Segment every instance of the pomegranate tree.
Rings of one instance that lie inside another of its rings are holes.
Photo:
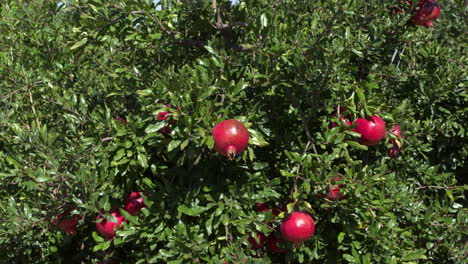
[[[130,214],[133,216],[134,215],[140,211],[143,207],[147,207],[146,206],[141,195],[142,192],[132,192],[127,199],[125,204],[124,209],[125,210]]]
[[[440,15],[440,8],[438,4],[435,0],[422,0],[420,1],[419,1],[418,5],[414,11],[413,10],[414,14],[412,18],[412,22],[417,25],[423,26],[427,28],[432,27],[433,21],[435,21]]]
[[[97,216],[96,220],[98,220],[102,219],[102,221],[98,222],[96,222],[96,226],[97,232],[101,234],[102,236],[108,240],[112,239],[115,235],[115,230],[121,228],[122,223],[126,221],[126,219],[122,216],[118,210],[114,210],[111,214],[115,219],[115,221],[104,218],[101,214]]]
[[[246,149],[249,141],[249,134],[247,128],[240,122],[234,119],[230,119],[221,122],[214,127],[212,131],[213,135],[215,152],[216,150],[220,155],[228,157],[230,160],[234,160],[236,156]]]
[[[364,118],[360,118],[355,121],[357,125],[353,131],[357,132],[362,135],[359,141],[362,145],[372,146],[378,144],[381,139],[383,139],[386,134],[385,123],[380,117],[375,115],[373,116]]]
[[[313,218],[308,214],[304,212],[294,212],[287,217],[281,224],[280,229],[282,237],[287,240],[296,244],[299,244],[313,236],[315,229],[315,224]]]

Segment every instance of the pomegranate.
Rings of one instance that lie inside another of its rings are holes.
[[[141,195],[142,192],[132,192],[127,199],[125,204],[124,209],[125,210],[130,214],[133,216],[134,215],[140,211],[143,207],[147,207],[146,206]]]
[[[277,233],[274,232],[270,234],[267,239],[267,243],[268,247],[272,253],[285,253],[288,251],[286,250],[281,248],[279,245],[283,240],[282,238],[275,234]]]
[[[112,119],[118,121],[119,121],[125,124],[126,125],[128,125],[128,121],[126,120],[127,119],[119,116],[117,116]]]
[[[385,126],[385,122],[378,116],[375,115],[371,117],[362,118],[356,119],[357,126],[352,130],[361,134],[361,138],[358,140],[361,144],[369,146],[374,146],[384,137],[386,133]]]
[[[351,126],[352,122],[348,120],[350,119],[342,116],[340,116],[339,119],[341,121],[340,124],[341,125]],[[338,126],[339,125],[335,122],[332,122],[329,126],[330,129]]]
[[[157,119],[157,120],[162,121],[167,120],[170,116],[171,111],[167,111],[159,113],[158,112]],[[165,126],[160,129],[160,132],[165,135],[169,134],[171,132],[171,128],[169,126]],[[173,120],[169,120],[169,124],[171,125],[175,124],[175,121]],[[169,104],[164,105],[168,108],[169,108],[172,106]],[[177,107],[176,110],[180,110],[180,107]]]
[[[258,212],[268,212],[270,210],[269,206],[265,203],[256,203],[255,207],[255,211]]]
[[[328,199],[334,201],[345,199],[343,194],[340,195],[340,188],[343,186],[340,184],[332,184],[328,186],[328,190],[325,196]],[[340,179],[340,177],[335,177],[328,181],[330,182],[339,181]]]
[[[75,208],[69,208],[57,216],[53,222],[54,225],[58,225],[66,234],[68,234],[72,235],[76,233],[77,229],[78,222],[82,219],[82,216],[75,214],[74,214],[70,216],[69,213]]]
[[[100,222],[96,222],[96,228],[98,232],[99,233],[105,238],[108,240],[112,239],[115,235],[115,229],[117,229],[121,228],[122,223],[126,221],[126,219],[117,211],[119,210],[114,210],[110,215],[114,216],[117,222],[112,221],[105,218],[104,219],[103,218],[101,214],[97,216],[96,220],[103,219],[103,220]]]
[[[424,26],[427,28],[432,27],[432,23],[440,16],[440,8],[438,4],[435,0],[420,0],[417,7],[414,11],[413,9],[414,14],[412,18],[412,22],[417,25]]]
[[[349,121],[350,117],[348,116],[342,116],[343,113],[346,112],[346,107],[339,107],[339,108],[335,114],[333,115],[336,117],[338,117],[341,122],[340,121],[338,125],[336,122],[332,122],[329,126],[330,129],[338,126],[341,125],[346,124],[344,125],[350,126],[352,123]]]
[[[212,133],[213,133],[214,145],[215,151],[219,153],[220,155],[228,157],[230,160],[234,160],[236,156],[246,149],[249,141],[249,134],[247,128],[240,122],[234,119],[230,119],[221,122],[214,127]]]
[[[283,238],[296,244],[298,244],[308,239],[313,236],[315,229],[315,224],[313,218],[309,214],[302,212],[294,212],[287,217],[282,223],[280,227],[280,230]]]
[[[248,240],[251,244],[254,249],[258,249],[262,247],[267,239],[264,233],[260,232],[258,232],[257,235],[258,243],[257,240],[253,237],[249,237]]]
[[[396,158],[399,154],[401,152],[401,148],[402,142],[401,140],[391,138],[389,142],[392,143],[393,147],[392,148],[388,150],[388,155],[392,158]],[[397,123],[391,131],[389,132],[393,134],[398,138],[403,138],[404,136],[400,129],[400,127]]]
[[[400,1],[400,5],[398,6],[393,8],[394,12],[398,15],[402,15],[404,12],[405,11],[409,11],[411,9],[412,5],[412,1]],[[402,9],[403,7],[403,11]]]

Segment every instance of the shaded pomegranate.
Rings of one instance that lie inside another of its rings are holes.
[[[275,233],[277,232],[272,232],[268,237],[267,239],[267,243],[269,250],[273,253],[285,253],[288,251],[286,250],[281,248],[279,244],[284,240]]]
[[[396,158],[399,154],[401,151],[402,141],[400,140],[391,138],[389,142],[390,143],[393,145],[391,149],[388,150],[388,155],[392,158]],[[397,123],[392,130],[389,132],[393,134],[398,138],[402,138],[404,137],[403,133],[402,133],[399,125]]]
[[[357,126],[352,130],[361,134],[361,138],[359,140],[360,143],[364,145],[371,146],[378,144],[381,139],[383,139],[386,133],[385,126],[385,122],[378,116],[375,115],[371,117],[362,118],[356,119]]]
[[[419,1],[418,6],[413,10],[414,14],[412,18],[412,22],[416,25],[418,25],[423,26],[427,28],[432,27],[433,21],[435,21],[440,15],[440,8],[438,4],[435,0],[423,0]]]
[[[228,157],[230,160],[234,160],[236,156],[246,149],[249,141],[249,134],[247,128],[240,122],[234,119],[230,119],[221,122],[214,127],[212,133],[213,133],[214,145],[215,151],[219,153],[220,155]]]
[[[53,223],[54,225],[58,225],[66,234],[68,234],[72,235],[76,233],[77,229],[78,222],[82,219],[82,216],[75,214],[74,214],[70,216],[70,212],[75,208],[69,208],[60,214],[54,219]]]
[[[143,207],[147,207],[146,206],[141,195],[142,192],[132,192],[127,199],[125,204],[124,209],[125,210],[130,214],[133,216],[134,215],[140,211]]]
[[[302,212],[294,212],[287,217],[281,224],[280,228],[281,234],[283,238],[296,244],[299,244],[313,236],[315,229],[315,224],[313,218],[309,214]]]
[[[350,119],[342,116],[340,116],[339,119],[341,121],[340,124],[341,125],[351,126],[352,125],[351,121],[348,120]],[[330,129],[338,126],[339,125],[335,122],[332,122],[329,126]]]
[[[396,7],[393,8],[394,12],[398,15],[402,15],[405,11],[410,11],[412,7],[412,1],[400,1],[400,5]]]
[[[328,186],[327,194],[326,192],[325,196],[326,198],[333,201],[336,201],[344,199],[344,195],[342,194],[340,194],[340,188],[342,188],[342,185],[340,184],[332,184]],[[338,177],[335,177],[328,181],[331,182],[338,181],[342,178]]]
[[[343,112],[344,114],[346,111],[346,107],[339,107],[339,108],[335,114],[333,115],[336,117],[338,117],[341,122],[339,122],[339,124],[336,123],[338,122],[332,122],[329,126],[330,129],[338,126],[338,125],[342,125],[344,124],[348,126],[350,126],[352,123],[348,120],[350,120],[350,116],[346,115],[347,116],[343,116]]]
[[[167,120],[170,116],[171,111],[167,111],[159,113],[158,112],[157,119],[157,120],[162,121]],[[169,126],[165,126],[161,128],[160,131],[162,134],[167,135],[171,132],[171,128]],[[175,124],[175,121],[173,120],[169,120],[169,124],[171,125]],[[164,105],[169,108],[172,106],[169,104]],[[176,110],[180,110],[180,107],[177,107]]]
[[[251,244],[254,249],[258,249],[262,247],[263,247],[264,244],[267,238],[266,237],[264,233],[260,232],[258,232],[257,235],[258,243],[257,240],[253,237],[249,237],[248,240]]]
[[[127,119],[119,116],[117,116],[112,119],[118,121],[119,121],[125,124],[126,125],[128,125],[128,121],[126,120]]]
[[[101,234],[102,236],[108,240],[112,239],[115,235],[115,230],[121,228],[122,223],[126,221],[127,221],[120,213],[117,209],[110,213],[113,217],[114,216],[117,222],[111,221],[113,220],[108,220],[101,215],[101,214],[97,216],[96,220],[104,219],[100,222],[96,222],[96,226],[97,232]]]
[[[277,216],[283,212],[287,213],[287,205],[292,203],[296,204],[297,203],[293,200],[289,200],[288,202],[284,204],[279,208],[273,209],[272,214],[276,216]]]
[[[256,203],[255,207],[255,211],[258,212],[268,212],[270,210],[269,206],[265,203]]]

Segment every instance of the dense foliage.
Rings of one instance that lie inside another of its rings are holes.
[[[314,1],[275,0],[241,1],[204,1],[164,0],[157,4],[150,0],[105,1],[101,0],[19,0],[3,2],[0,6],[0,263],[213,263],[318,263],[462,263],[467,257],[466,163],[468,151],[466,126],[468,122],[466,79],[466,7],[462,0],[440,1],[441,15],[429,28],[411,25],[411,12],[394,12],[403,1],[318,0]],[[267,203],[270,208],[279,208],[288,203],[287,210],[307,211],[316,223],[314,237],[295,247],[286,241],[279,244],[288,253],[276,253],[264,246],[254,249],[248,239],[261,231],[267,236],[279,233],[278,227],[288,213],[256,212],[255,203]],[[360,117],[378,115],[385,121],[388,132],[398,123],[404,133],[397,158],[387,155],[395,136],[390,134],[375,147],[358,144],[359,134],[342,125],[330,128],[331,122],[339,122],[337,111],[353,121]],[[250,141],[248,148],[233,161],[214,152],[211,130],[220,120],[238,119],[249,129]],[[106,240],[96,232],[96,217],[102,213],[111,220],[110,211],[122,207],[129,193],[143,190],[146,207],[133,216],[120,209],[127,221],[112,240]],[[70,214],[79,215],[76,233],[66,233],[53,222],[67,208]],[[343,198],[330,200],[324,197],[331,179],[338,177]]]

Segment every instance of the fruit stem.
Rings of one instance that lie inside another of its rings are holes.
[[[233,145],[229,145],[231,146],[228,146],[226,150],[228,159],[230,160],[234,160],[236,158],[237,152],[237,148]]]

